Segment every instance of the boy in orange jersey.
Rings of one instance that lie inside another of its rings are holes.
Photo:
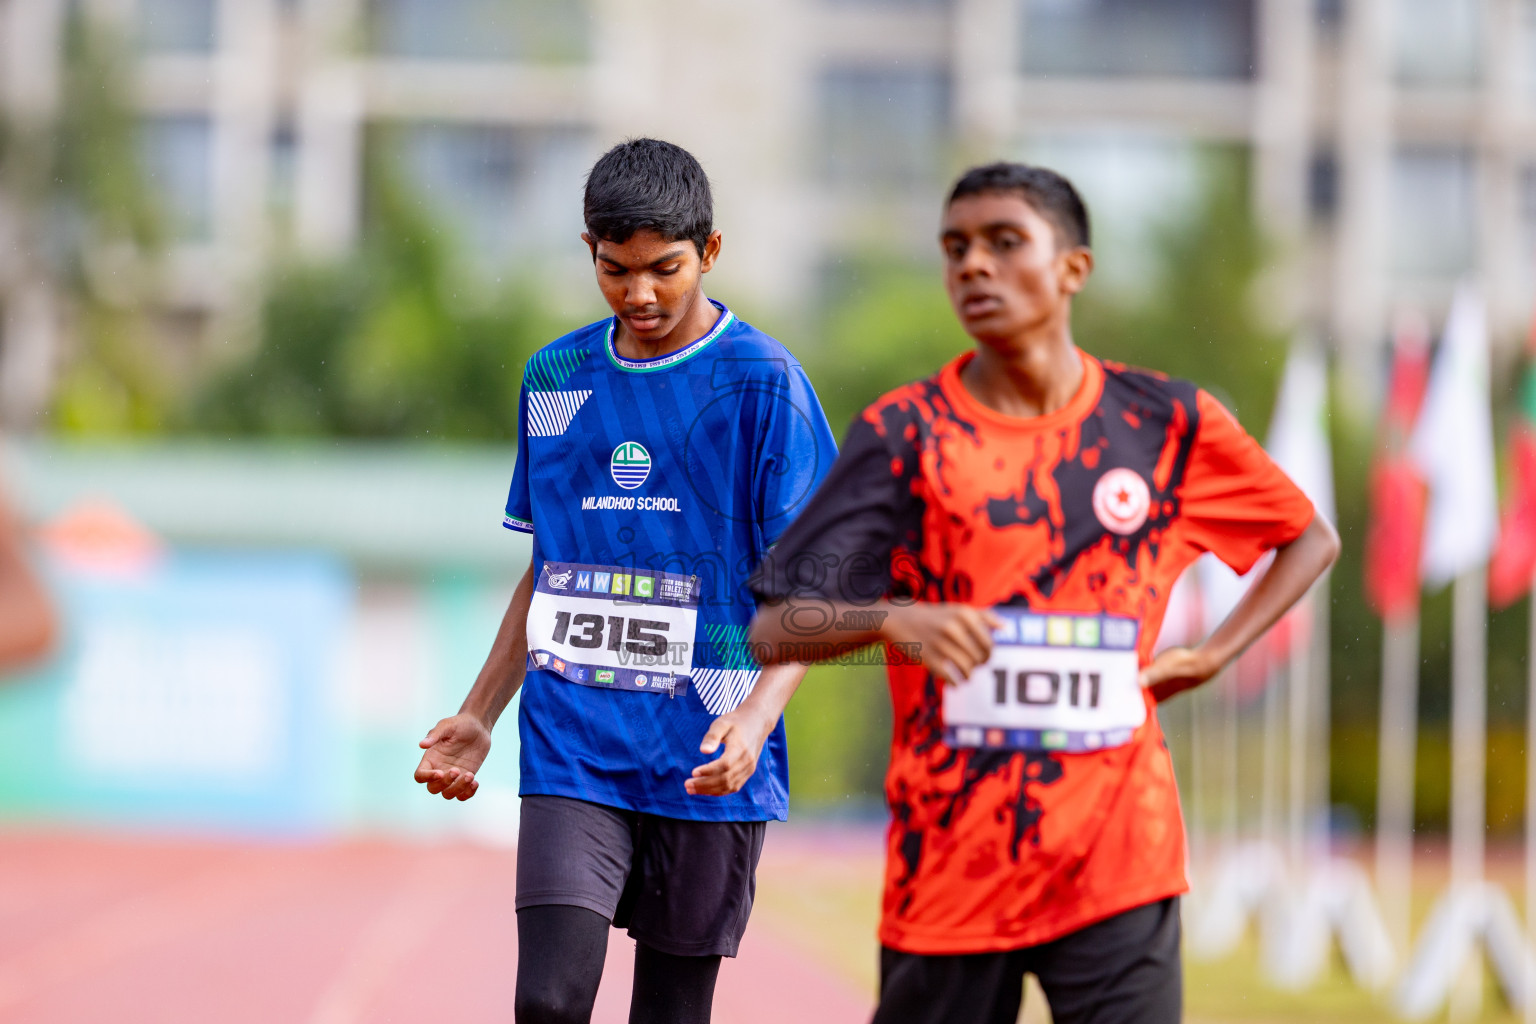
[[[807,661],[871,641],[888,643],[895,724],[886,794],[891,810],[881,941],[881,999],[875,1022],[1011,1022],[1018,1018],[1024,972],[1037,974],[1057,1022],[1179,1021],[1182,1007],[1178,897],[1186,889],[1183,828],[1170,758],[1154,712],[1157,701],[1209,680],[1301,598],[1338,555],[1338,535],[1222,406],[1195,385],[1101,361],[1076,348],[1070,329],[1071,301],[1093,270],[1087,211],[1069,181],[1046,169],[1001,162],[966,172],[950,193],[941,234],[947,292],[975,346],[930,377],[888,393],[857,417],[826,480],[753,577],[760,605],[751,636],[760,659]],[[1200,646],[1151,654],[1174,580],[1206,550],[1243,573],[1271,550],[1276,558],[1231,614]]]
[[[54,614],[42,587],[27,562],[18,526],[12,519],[0,493],[0,673],[18,667],[47,653],[54,641],[56,630]]]

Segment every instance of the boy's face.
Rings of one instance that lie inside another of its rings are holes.
[[[639,229],[624,243],[611,242],[583,232],[582,237],[592,251],[598,283],[605,300],[627,330],[639,341],[653,343],[664,341],[685,320],[699,300],[701,276],[712,268],[721,246],[720,231],[710,234],[701,257],[692,240],[667,240],[651,229]]]
[[[1054,226],[1018,193],[997,192],[965,196],[948,205],[940,238],[945,257],[945,283],[949,298],[965,330],[978,341],[996,347],[1011,347],[1021,338],[1044,326],[1067,323],[1071,297],[1083,287],[1092,268],[1092,254],[1084,247],[1062,247]]]

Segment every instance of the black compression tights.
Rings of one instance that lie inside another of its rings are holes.
[[[519,956],[514,1007],[516,1024],[589,1024],[606,954],[610,922],[602,915],[585,908],[561,905],[531,906],[518,911]],[[629,1024],[708,1024],[720,956],[674,956],[637,942]]]

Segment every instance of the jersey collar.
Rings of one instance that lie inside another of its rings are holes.
[[[1096,406],[1103,392],[1104,373],[1102,361],[1078,349],[1085,373],[1079,389],[1066,405],[1050,413],[1037,417],[1023,418],[1006,415],[990,408],[971,395],[960,378],[960,371],[976,356],[973,349],[954,359],[941,370],[939,376],[940,386],[954,407],[972,421],[982,421],[1007,429],[1038,430],[1059,428],[1081,420]]]
[[[683,348],[663,356],[645,360],[631,360],[623,358],[617,351],[615,341],[618,317],[610,318],[605,337],[604,347],[610,362],[619,369],[634,372],[652,372],[677,365],[698,354],[723,334],[735,320],[734,314],[720,302],[711,299],[707,300],[720,311],[720,315],[708,333]]]

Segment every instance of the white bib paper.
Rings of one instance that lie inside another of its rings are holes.
[[[684,692],[691,676],[699,591],[697,578],[661,572],[638,572],[623,568],[547,562],[538,576],[527,620],[528,668],[548,670],[581,685],[674,695]]]
[[[943,706],[946,742],[955,747],[1080,751],[1110,748],[1126,744],[1147,716],[1136,649],[1139,627],[1134,619],[1094,615],[1043,615],[1003,608],[994,609],[1004,626],[994,632],[993,656],[962,684],[944,687]]]

